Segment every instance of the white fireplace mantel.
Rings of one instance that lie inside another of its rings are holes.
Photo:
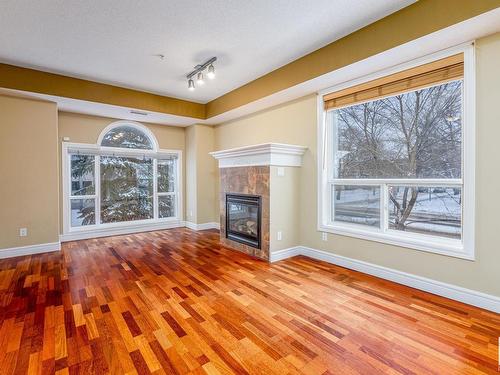
[[[307,148],[303,146],[275,143],[260,144],[224,150],[209,153],[219,162],[219,168],[247,166],[287,166],[300,167],[302,164],[302,157]]]

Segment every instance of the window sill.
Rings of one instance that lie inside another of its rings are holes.
[[[402,247],[422,251],[469,260],[475,260],[473,249],[466,249],[461,241],[457,240],[437,238],[432,236],[419,235],[415,235],[411,233],[399,233],[394,231],[382,232],[376,229],[366,228],[359,228],[359,226],[338,224],[337,223],[326,225],[319,225],[318,230],[324,232],[340,235]]]

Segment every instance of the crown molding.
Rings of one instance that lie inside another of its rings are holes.
[[[260,144],[212,152],[210,153],[219,163],[219,168],[250,166],[285,166],[300,167],[302,164],[302,156],[308,148],[303,146],[277,143],[265,143]]]

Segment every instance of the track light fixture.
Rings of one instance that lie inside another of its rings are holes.
[[[213,57],[208,60],[202,64],[196,65],[193,70],[185,77],[188,79],[188,89],[192,91],[195,89],[195,85],[193,79],[194,76],[196,76],[196,81],[198,85],[202,85],[205,83],[204,78],[203,71],[207,68],[207,76],[210,80],[215,78],[215,68],[213,64],[217,59],[217,57]]]

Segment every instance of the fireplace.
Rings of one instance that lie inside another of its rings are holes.
[[[295,167],[300,167],[302,163],[302,156],[307,149],[301,146],[272,143],[268,143],[212,152],[210,153],[219,163],[220,186],[219,197],[220,229],[220,240],[222,245],[266,261],[270,261],[271,225],[271,200],[276,205],[273,213],[280,212],[274,220],[276,227],[291,233],[296,232],[296,220],[289,221],[285,219],[290,215],[295,214],[291,207],[296,204],[294,200],[297,195],[299,172]],[[271,199],[271,179],[277,182],[274,194],[279,199]],[[273,250],[280,250],[285,246],[290,244],[283,242],[274,243]]]
[[[226,194],[226,238],[259,249],[261,248],[261,196],[238,194]]]

